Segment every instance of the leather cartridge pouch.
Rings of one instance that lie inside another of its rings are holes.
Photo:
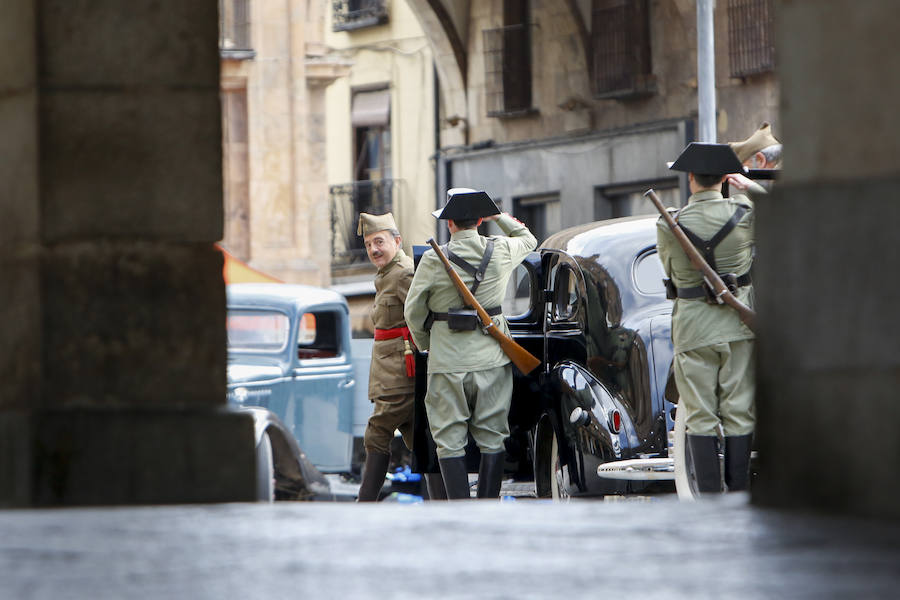
[[[469,308],[461,307],[459,308],[451,308],[448,310],[447,317],[448,328],[453,331],[471,331],[477,329],[480,322],[476,310]]]

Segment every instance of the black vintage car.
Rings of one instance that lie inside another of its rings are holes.
[[[663,270],[656,251],[656,217],[633,217],[582,225],[553,235],[523,262],[512,277],[504,308],[513,337],[544,363],[527,377],[516,371],[510,416],[511,436],[507,442],[507,467],[517,479],[532,478],[539,498],[634,493],[653,486],[673,489],[674,472],[670,440],[674,424],[674,406],[664,394],[673,354],[670,330],[672,303],[666,299]],[[439,470],[424,422],[424,410],[420,410],[415,464],[426,473]],[[422,358],[417,396],[423,409],[426,366]],[[471,457],[470,469],[477,472],[477,457]]]

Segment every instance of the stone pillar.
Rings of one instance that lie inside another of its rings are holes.
[[[894,0],[795,0],[778,3],[778,67],[782,98],[782,128],[779,134],[785,145],[784,177],[771,197],[758,201],[758,237],[757,286],[760,324],[758,390],[760,476],[753,489],[754,503],[897,518],[900,514],[900,435],[900,318],[898,312],[900,257],[897,241],[900,206],[896,193],[900,186],[900,79],[895,75],[900,69],[896,41],[900,35],[900,13]]]
[[[0,120],[0,273],[4,287],[0,302],[0,506],[234,501],[254,498],[253,420],[225,409],[224,289],[221,256],[212,245],[222,237],[221,127],[216,1],[151,0],[74,2],[67,0],[6,0],[0,18]]]

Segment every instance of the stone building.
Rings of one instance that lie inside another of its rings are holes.
[[[650,186],[660,191],[665,203],[680,204],[680,179],[665,167],[695,135],[697,113],[696,2],[692,0],[489,0],[409,0],[434,48],[439,79],[440,155],[437,161],[438,191],[457,186],[483,188],[531,227],[540,240],[564,227],[599,219],[653,212],[640,194]],[[745,138],[763,121],[771,121],[778,132],[777,86],[773,72],[772,0],[721,0],[715,13],[716,81],[718,105],[718,139],[725,141]]]
[[[403,237],[405,250],[410,253],[412,244],[423,244],[434,231],[435,222],[429,211],[434,210],[435,192],[433,157],[436,151],[435,79],[433,58],[429,42],[405,0],[380,1],[341,1],[332,3],[326,8],[324,41],[332,54],[351,64],[348,75],[331,85],[326,92],[327,179],[329,183],[332,249],[331,264],[332,287],[345,294],[350,303],[354,329],[358,334],[372,329],[368,313],[374,293],[374,269],[369,262],[357,231],[358,214],[392,212]]]
[[[223,243],[236,257],[287,282],[326,286],[330,279],[330,234],[326,167],[325,96],[327,86],[347,72],[347,62],[329,55],[322,39],[327,3],[302,0],[219,0],[225,227]]]

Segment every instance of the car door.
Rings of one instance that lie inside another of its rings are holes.
[[[285,410],[288,426],[313,464],[323,472],[342,472],[350,470],[352,454],[354,392],[357,384],[351,358],[348,311],[346,307],[334,304],[309,307],[298,317],[295,329],[295,360],[292,372],[292,393],[289,401],[291,405]]]

